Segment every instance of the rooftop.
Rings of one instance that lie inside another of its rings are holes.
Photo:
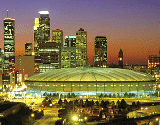
[[[120,82],[127,81],[152,81],[156,80],[149,75],[141,72],[137,72],[130,70],[126,69],[112,68],[99,68],[93,67],[95,68],[72,68],[56,69],[48,71],[44,73],[41,73],[35,74],[28,78],[27,81],[103,81],[110,82],[110,81],[114,82],[122,81]]]

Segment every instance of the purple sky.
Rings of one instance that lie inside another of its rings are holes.
[[[108,40],[108,63],[117,63],[117,58],[120,47],[124,53],[124,64],[147,64],[148,55],[157,55],[160,48],[160,0],[22,0],[5,0],[0,2],[0,15],[1,19],[0,28],[0,46],[3,50],[3,18],[7,17],[6,10],[9,9],[9,14],[11,18],[15,18],[16,40],[15,38],[16,55],[24,55],[24,46],[26,42],[33,42],[33,34],[34,18],[39,16],[38,11],[45,10],[49,11],[50,15],[51,25],[51,30],[58,28],[63,29],[64,35],[75,35],[75,32],[81,27],[87,30],[88,37],[87,41],[88,45],[87,50],[87,55],[89,59],[89,63],[93,63],[94,49],[94,39],[97,35],[106,36]]]

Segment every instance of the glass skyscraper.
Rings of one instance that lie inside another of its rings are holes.
[[[3,69],[4,73],[5,76],[9,74],[9,72],[13,71],[14,70],[15,60],[15,19],[9,18],[5,18],[4,21],[4,65]]]
[[[96,36],[95,39],[95,50],[94,63],[94,67],[107,67],[107,38],[104,36]]]
[[[83,30],[85,29],[80,28],[80,30],[76,32],[76,67],[86,67],[87,65],[87,32]]]
[[[44,43],[50,41],[50,23],[49,12],[47,11],[39,11],[40,15],[40,18],[35,18],[34,33],[34,48],[35,56],[39,56],[39,45],[40,43]]]

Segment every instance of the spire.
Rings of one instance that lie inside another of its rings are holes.
[[[8,17],[8,9],[7,11],[7,19]]]

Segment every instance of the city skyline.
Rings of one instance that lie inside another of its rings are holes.
[[[148,55],[158,55],[159,48],[160,42],[160,22],[159,17],[160,9],[158,6],[158,1],[154,0],[151,2],[148,0],[143,3],[136,0],[132,1],[123,0],[122,2],[116,1],[107,1],[107,2],[103,0],[99,1],[94,0],[82,1],[77,1],[63,0],[51,2],[49,0],[45,2],[42,0],[36,2],[26,1],[22,2],[15,0],[9,2],[5,1],[1,2],[2,7],[0,17],[1,17],[0,30],[0,46],[3,50],[4,39],[3,41],[3,19],[7,17],[7,10],[9,10],[9,17],[14,18],[15,20],[15,50],[16,55],[24,55],[25,43],[29,42],[33,43],[34,39],[33,35],[34,33],[33,26],[34,28],[34,19],[39,16],[38,12],[45,10],[49,11],[51,26],[51,31],[58,28],[62,30],[64,34],[63,37],[71,35],[75,35],[76,31],[80,28],[84,28],[87,32],[87,56],[89,59],[89,64],[93,64],[94,48],[94,38],[97,36],[106,36],[108,44],[107,51],[108,64],[113,63],[117,63],[117,58],[120,47],[124,53],[124,64],[147,64]]]

